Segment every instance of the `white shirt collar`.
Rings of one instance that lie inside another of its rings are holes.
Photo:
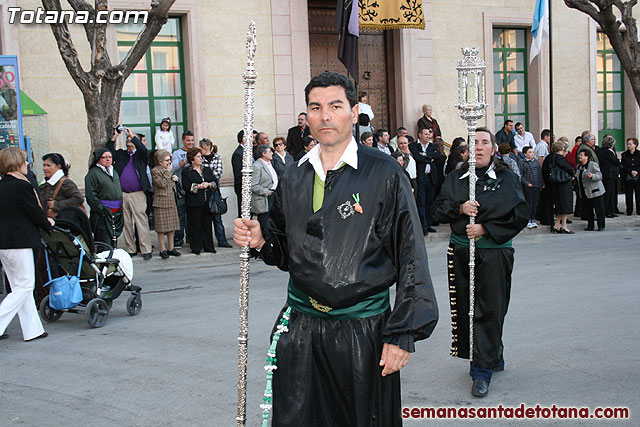
[[[53,186],[55,186],[62,177],[64,177],[64,173],[61,169],[57,171],[49,178],[50,179],[43,181]]]
[[[494,166],[493,161],[486,172],[487,175],[492,179],[496,179],[497,177],[494,168]],[[470,175],[470,171],[468,170],[467,172],[462,175],[459,179],[463,179],[469,176]]]
[[[326,176],[320,157],[321,144],[318,144],[298,161],[298,168],[308,160],[313,167],[316,173],[323,182],[326,180]],[[357,157],[358,146],[354,138],[352,136],[351,140],[345,149],[342,155],[335,166],[330,170],[335,170],[339,168],[345,163],[355,169],[358,167],[358,155]]]
[[[111,165],[108,169],[103,166],[99,164],[96,164],[96,166],[103,170],[106,173],[110,176],[113,177],[113,165]]]

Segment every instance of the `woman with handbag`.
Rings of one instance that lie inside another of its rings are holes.
[[[545,184],[551,191],[551,196],[556,216],[555,223],[551,228],[551,233],[564,234],[573,234],[575,233],[567,228],[567,223],[568,215],[573,212],[572,178],[574,171],[573,167],[568,163],[564,156],[568,147],[566,143],[558,140],[551,145],[552,153],[545,158],[542,167],[542,173]]]
[[[586,215],[588,223],[585,231],[594,231],[594,208],[597,216],[598,231],[604,231],[605,227],[605,215],[604,196],[605,190],[602,181],[602,174],[599,167],[599,164],[594,161],[592,151],[586,148],[582,148],[578,154],[578,167],[576,174],[579,184],[579,188],[581,192],[581,198],[583,202],[583,213]]]
[[[213,242],[212,229],[212,219],[209,207],[210,191],[217,188],[213,174],[211,169],[202,166],[203,158],[200,149],[196,148],[192,148],[187,151],[187,162],[191,165],[182,171],[182,186],[185,192],[185,201],[187,212],[187,233],[190,238],[190,244],[192,252],[198,255],[204,250],[205,252],[216,253]]]
[[[155,224],[155,230],[157,234],[159,243],[160,255],[162,259],[166,259],[170,256],[179,256],[182,254],[174,248],[174,232],[180,227],[176,202],[176,188],[175,183],[178,182],[178,177],[172,173],[172,156],[167,150],[161,149],[155,152],[156,166],[151,170],[153,189],[153,204]],[[165,235],[167,236],[168,242],[168,251],[165,245]]]
[[[61,154],[57,153],[50,153],[42,156],[43,164],[43,169],[45,180],[39,185],[39,192],[40,202],[47,216],[51,218],[55,218],[58,212],[63,208],[71,206],[80,208],[84,211],[83,205],[84,201],[84,197],[74,182],[68,178],[69,166]]]
[[[0,150],[0,173],[3,177],[0,181],[0,245],[0,260],[11,286],[12,292],[6,296],[0,305],[0,339],[8,338],[4,331],[17,313],[19,317],[24,340],[29,341],[48,336],[41,323],[33,296],[35,281],[35,270],[33,248],[41,247],[40,229],[49,231],[54,223],[53,219],[46,217],[41,207],[35,190],[26,177],[27,171],[27,154],[19,148],[12,147]]]
[[[636,215],[640,215],[640,151],[638,151],[638,138],[628,138],[626,142],[627,150],[622,153],[621,160],[622,165],[625,191],[626,213],[627,217],[631,215],[633,210],[633,198],[635,192],[635,197]]]
[[[224,226],[221,215],[227,212],[221,212],[222,203],[226,204],[226,199],[223,199],[220,192],[219,181],[223,172],[222,158],[217,153],[217,146],[213,144],[211,140],[207,138],[203,138],[199,143],[203,157],[203,166],[212,170],[216,185],[216,189],[212,191],[211,198],[209,205],[216,204],[213,210],[210,209],[213,221],[214,233],[219,247],[232,248],[227,239]]]

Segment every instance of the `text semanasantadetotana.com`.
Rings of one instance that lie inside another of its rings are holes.
[[[406,419],[520,419],[628,419],[631,415],[628,407],[598,407],[594,409],[587,407],[563,407],[555,405],[549,406],[527,406],[523,403],[516,407],[511,407],[500,405],[493,407],[406,407],[402,409],[402,417]]]

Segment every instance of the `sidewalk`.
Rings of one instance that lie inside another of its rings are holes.
[[[209,265],[213,264],[218,265],[235,263],[239,262],[240,249],[234,244],[232,238],[233,230],[232,225],[225,224],[227,237],[233,248],[218,248],[214,237],[214,242],[217,252],[216,254],[204,253],[197,255],[191,253],[189,245],[185,244],[183,248],[177,250],[183,254],[179,258],[171,257],[166,260],[161,259],[158,253],[158,245],[157,234],[152,231],[153,257],[150,261],[143,261],[141,254],[133,258],[135,266],[143,266],[156,267],[161,265],[166,267],[177,266],[183,266],[189,264],[200,265],[204,264]],[[640,215],[627,216],[623,214],[614,219],[606,218],[606,230],[614,230],[640,228]],[[431,242],[449,241],[450,229],[447,223],[436,227],[437,233],[430,233],[424,238],[427,245]],[[568,217],[573,223],[567,227],[577,233],[589,233],[595,236],[600,233],[583,231],[587,223],[571,215]],[[550,234],[549,226],[541,226],[531,229],[525,229],[518,235],[545,234]],[[624,195],[619,195],[619,210],[624,211]],[[235,208],[230,210],[225,216],[231,218],[231,213],[235,212]]]

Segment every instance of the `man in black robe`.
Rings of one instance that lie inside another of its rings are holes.
[[[399,369],[407,364],[416,341],[427,338],[434,329],[438,315],[421,228],[409,182],[398,163],[388,155],[357,143],[350,132],[359,115],[353,83],[341,74],[326,72],[311,80],[305,91],[311,133],[319,144],[286,171],[277,189],[268,227],[262,231],[257,221],[242,219],[235,220],[234,241],[240,246],[250,246],[265,262],[290,273],[287,306],[292,309],[287,332],[281,334],[276,348],[277,367],[273,380],[273,426],[323,426],[392,427],[402,425]],[[395,308],[390,308],[389,287],[396,283]]]
[[[492,134],[485,128],[478,128],[476,135],[476,174],[478,178],[476,185],[476,202],[469,201],[469,177],[468,164],[450,173],[446,178],[435,204],[434,214],[436,219],[442,223],[450,223],[451,235],[447,258],[452,329],[451,356],[469,359],[469,239],[476,238],[475,265],[475,295],[473,356],[469,372],[473,381],[471,392],[476,397],[486,397],[493,372],[504,370],[502,331],[510,297],[514,252],[511,241],[528,223],[527,203],[524,198],[519,178],[502,162],[495,159],[496,142]],[[471,225],[469,219],[473,215],[476,223]]]

